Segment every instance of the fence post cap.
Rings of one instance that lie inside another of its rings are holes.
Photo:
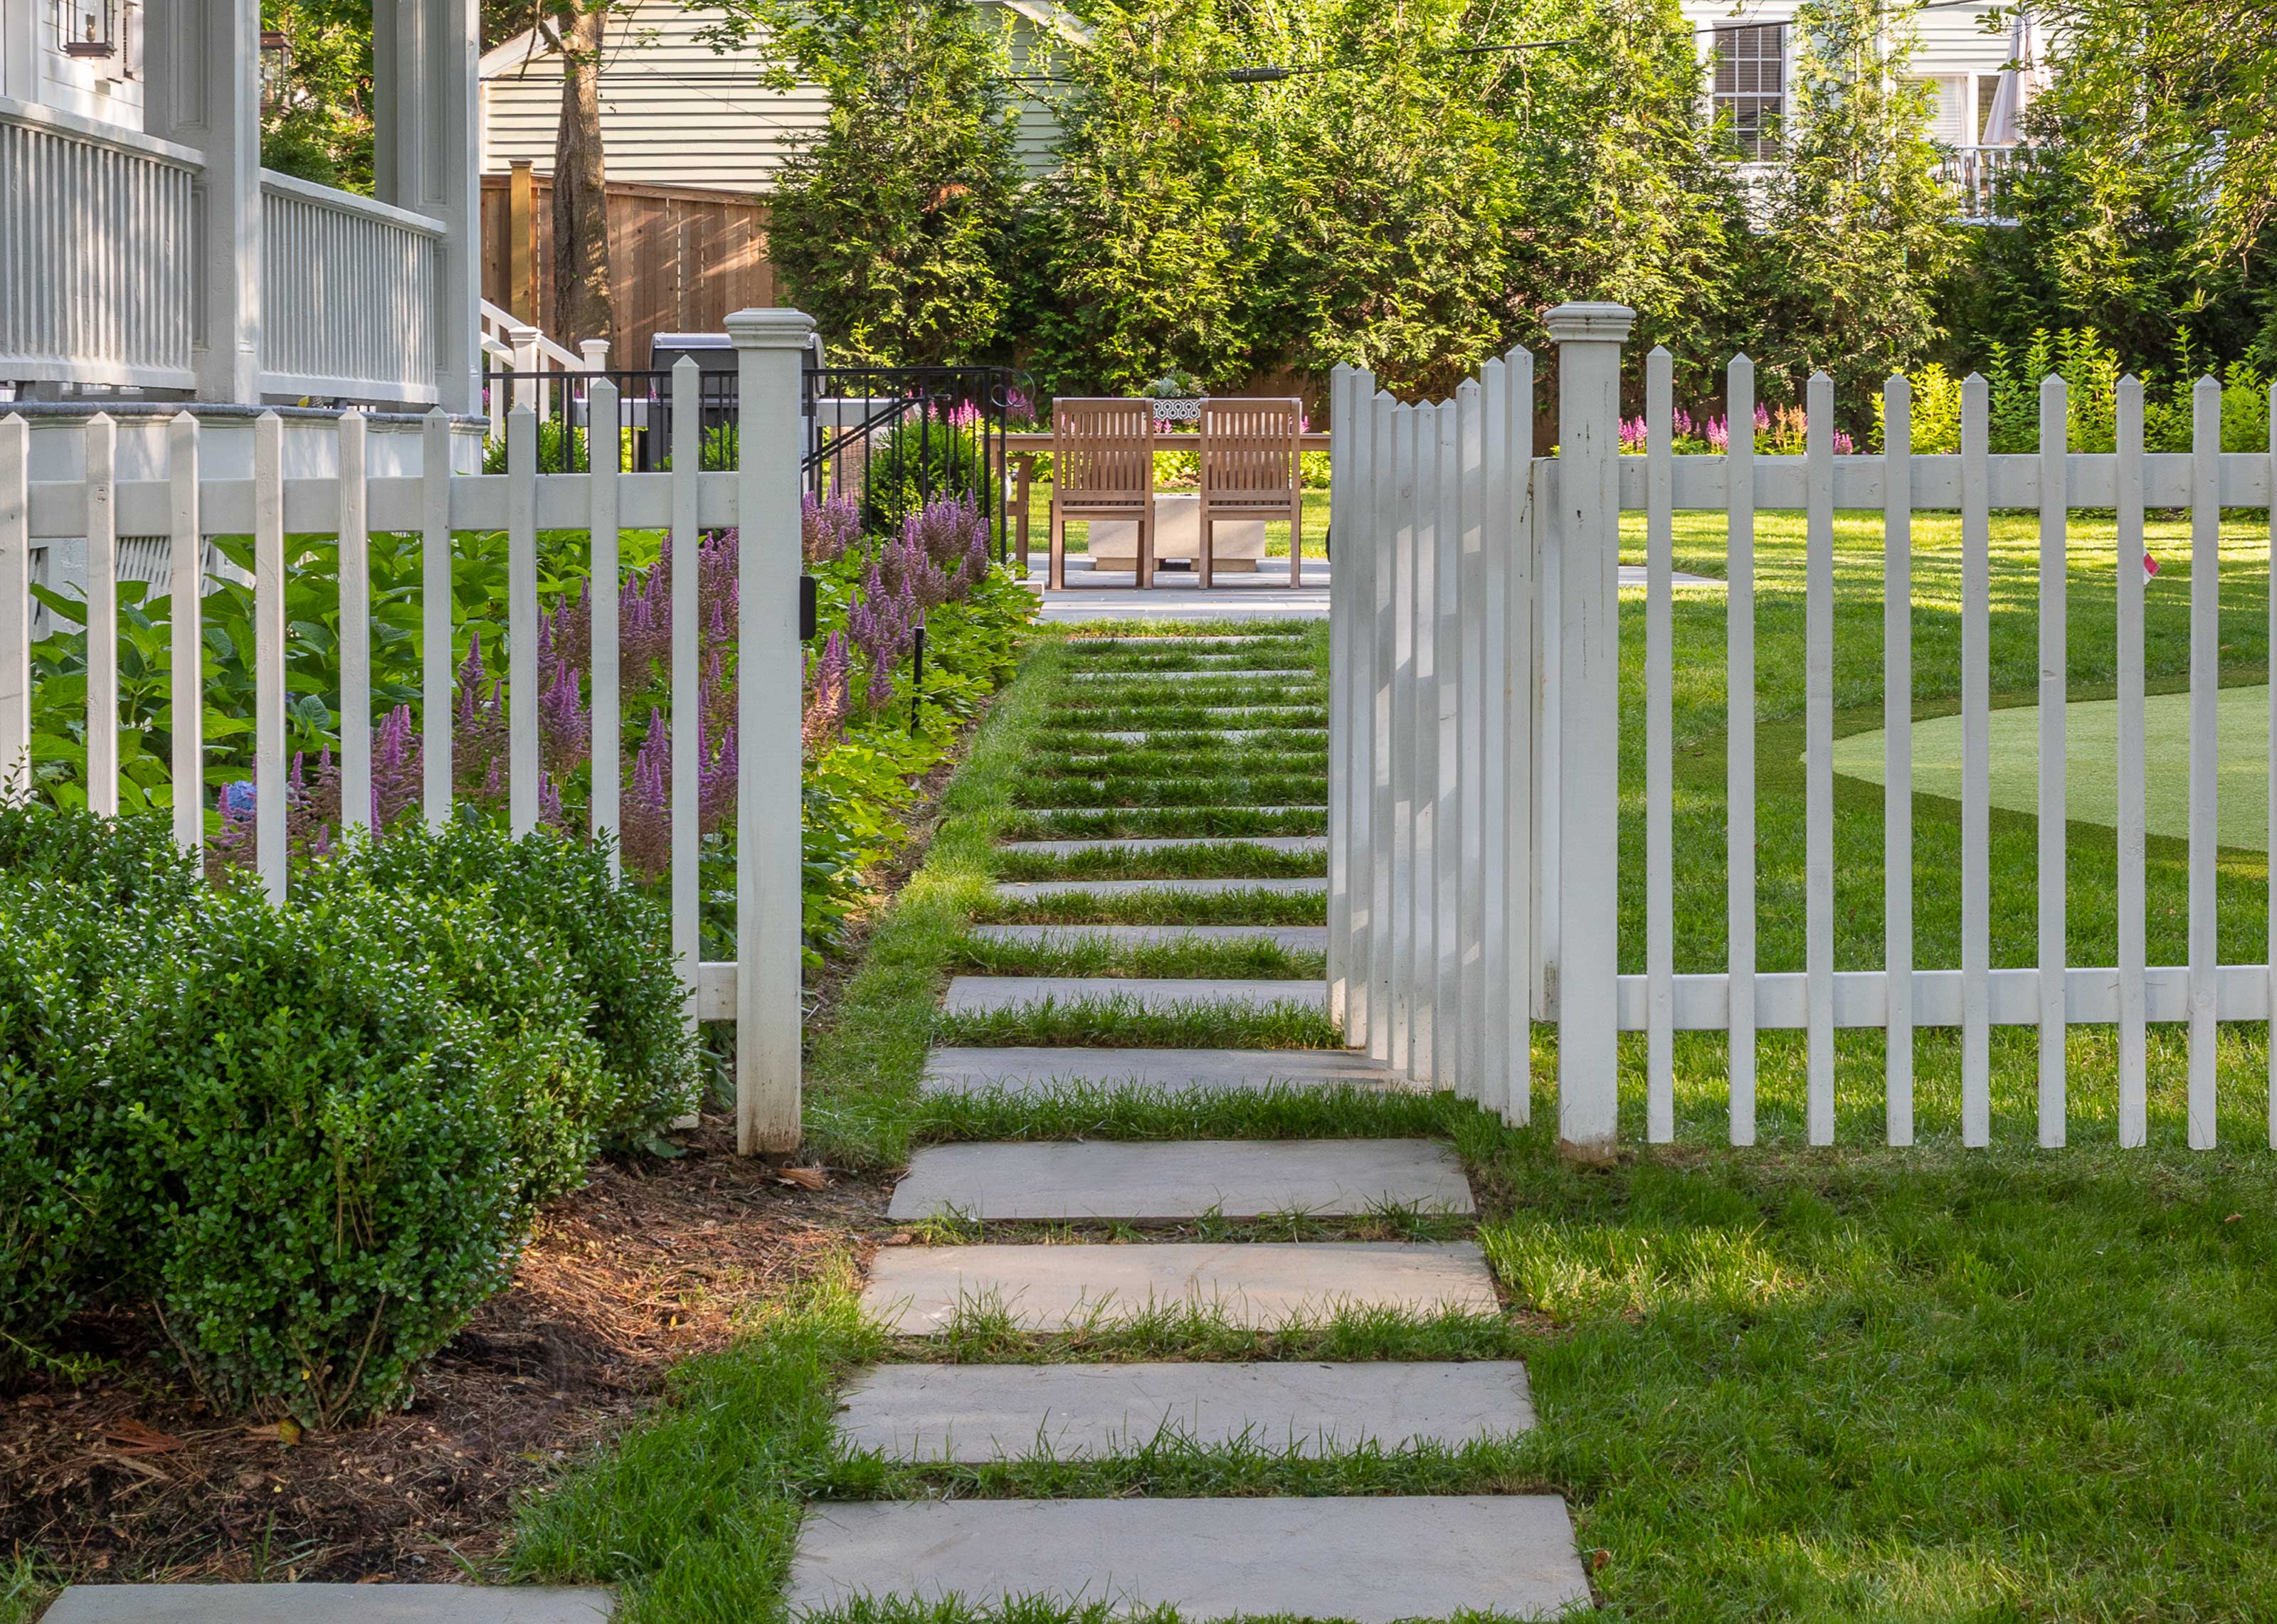
[[[785,308],[748,308],[727,314],[724,324],[735,348],[806,348],[814,330],[814,320],[803,312]]]
[[[1550,338],[1557,342],[1588,341],[1626,342],[1636,314],[1632,308],[1614,302],[1578,301],[1561,304],[1547,312],[1543,319]]]

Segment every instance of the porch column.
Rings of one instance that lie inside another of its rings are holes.
[[[435,368],[439,405],[453,413],[472,413],[480,398],[479,315],[481,231],[478,177],[476,83],[479,52],[476,0],[377,0],[374,11],[375,104],[375,193],[380,201],[441,220],[446,230],[438,248]]]
[[[200,399],[257,405],[262,343],[261,296],[263,256],[258,72],[259,0],[152,0],[145,16],[146,132],[202,152],[205,168],[196,185],[194,299],[192,355]]]

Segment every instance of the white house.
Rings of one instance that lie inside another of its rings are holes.
[[[820,87],[806,83],[779,92],[758,82],[771,64],[756,49],[716,53],[702,38],[725,14],[709,8],[686,9],[676,0],[638,0],[609,20],[598,92],[608,176],[611,181],[700,187],[744,194],[767,193],[786,156],[825,126],[828,101]],[[562,90],[557,56],[533,30],[504,42],[483,55],[480,66],[480,168],[484,174],[504,174],[518,161],[529,162],[538,175],[551,174]],[[1046,167],[1057,125],[1042,86],[1021,76],[1045,73],[1054,36],[1080,37],[1080,28],[1062,9],[1044,0],[985,0],[1003,27],[1020,125],[1020,151],[1032,170]]]

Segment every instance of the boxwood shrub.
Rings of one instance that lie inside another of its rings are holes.
[[[209,886],[158,818],[113,820],[24,808],[0,814],[0,1371],[69,1352],[68,1315],[91,1298],[148,1306],[198,1384],[230,1408],[331,1426],[406,1400],[417,1369],[506,1279],[537,1203],[575,1185],[603,1142],[652,1136],[694,1097],[697,1069],[654,906],[611,879],[605,855],[546,832],[517,842],[480,824],[399,831],[296,870],[287,905],[273,908],[248,882]]]

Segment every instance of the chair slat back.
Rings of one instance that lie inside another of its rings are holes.
[[[1199,448],[1200,481],[1205,497],[1213,505],[1275,505],[1296,501],[1300,489],[1300,437],[1304,415],[1301,399],[1293,398],[1211,398],[1201,402]]]
[[[1061,398],[1054,406],[1054,474],[1055,494],[1062,506],[1143,505],[1154,483],[1154,413],[1150,401],[1114,398]]]

